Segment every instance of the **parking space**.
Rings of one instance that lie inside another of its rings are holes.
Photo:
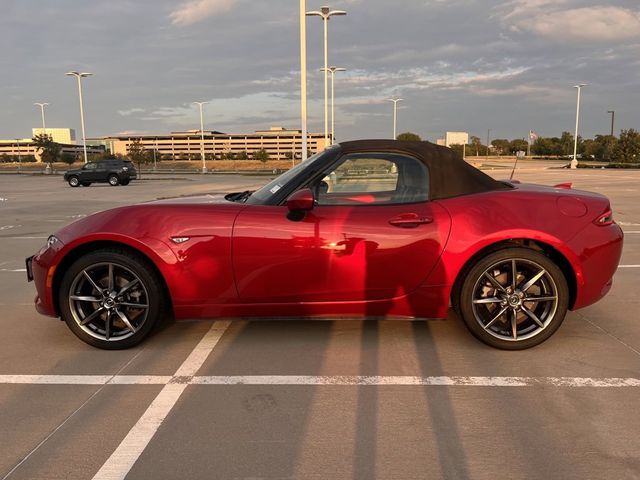
[[[189,321],[168,324],[142,345],[125,351],[105,352],[79,342],[62,322],[38,315],[33,308],[34,285],[26,283],[23,261],[43,244],[49,234],[72,219],[106,208],[168,196],[252,189],[268,180],[263,177],[219,176],[157,177],[136,182],[127,187],[68,188],[59,177],[0,176],[0,343],[0,478],[20,479],[55,478],[247,478],[356,479],[489,478],[640,478],[640,412],[640,330],[638,326],[640,300],[631,291],[640,278],[640,172],[522,168],[514,178],[548,184],[572,181],[575,187],[607,194],[626,235],[623,257],[610,294],[598,304],[569,314],[560,330],[543,345],[520,353],[494,350],[475,340],[451,311],[445,321],[318,321],[284,320]],[[490,171],[497,178],[509,178],[510,169]]]

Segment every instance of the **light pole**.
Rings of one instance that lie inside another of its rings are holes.
[[[578,131],[579,133],[579,121],[580,109],[581,91],[582,87],[587,86],[587,84],[579,84],[573,87],[577,89],[577,101],[576,118],[576,122],[574,142],[574,147],[573,158],[571,162],[571,168],[576,169],[578,164],[577,157]]]
[[[199,106],[200,116],[200,123],[201,129],[200,127],[201,139],[201,147],[202,169],[203,174],[207,172],[205,157],[204,141],[203,118],[203,105],[210,103],[208,102],[192,102]]]
[[[318,11],[307,12],[307,15],[312,16],[319,16],[323,19],[324,31],[324,96],[325,100],[324,107],[325,141],[325,149],[328,144],[328,138],[329,134],[328,127],[328,22],[331,16],[338,15],[346,15],[348,12],[341,10],[331,10],[329,6],[324,6]]]
[[[19,174],[21,171],[21,158],[20,143],[20,139],[16,139],[16,143],[18,155],[18,159],[19,163],[18,170]]]
[[[72,76],[76,77],[78,85],[80,107],[81,123],[83,142],[84,162],[86,165],[87,161],[86,139],[84,118],[83,103],[82,89],[81,78],[86,77],[93,75],[92,73],[72,71],[65,74],[68,76]]]
[[[347,70],[345,68],[332,66],[328,69],[331,76],[331,143],[334,144],[335,142],[335,72],[343,72]],[[321,71],[325,71],[322,67]]]
[[[300,53],[301,75],[301,146],[302,150],[301,155],[301,161],[305,161],[307,158],[308,146],[307,135],[308,137],[307,116],[307,70],[306,47],[306,0],[300,0],[300,9],[299,13],[300,19]],[[295,148],[294,150],[292,160],[295,164]]]
[[[394,97],[390,98],[386,100],[394,103],[393,114],[393,139],[395,140],[397,137],[397,103],[404,100],[405,99]]]
[[[491,129],[488,129],[487,136],[487,141],[486,158],[488,161],[489,155],[489,145]]]
[[[608,111],[607,113],[611,114],[611,135],[613,138],[614,134],[614,129],[615,115],[615,111]]]
[[[46,136],[46,132],[45,111],[45,106],[49,106],[49,103],[43,102],[45,103],[38,102],[34,103],[35,106],[39,106],[41,110],[42,126],[44,135]]]

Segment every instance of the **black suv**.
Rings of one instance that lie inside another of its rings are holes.
[[[131,180],[137,177],[136,169],[131,161],[113,158],[86,163],[81,169],[68,170],[64,175],[64,180],[68,182],[71,187],[88,186],[95,182],[108,182],[111,186],[124,185],[128,185]]]

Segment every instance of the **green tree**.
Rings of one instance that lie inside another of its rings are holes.
[[[61,151],[61,145],[53,141],[52,137],[44,134],[40,134],[35,136],[32,140],[36,150],[40,152],[40,155],[43,162],[50,164],[57,161],[59,159]]]
[[[71,153],[66,152],[61,154],[60,158],[62,162],[66,163],[69,165],[73,164],[76,160],[76,156],[75,155]]]
[[[410,132],[405,132],[398,135],[397,135],[396,139],[402,141],[422,141],[421,137],[418,135],[414,133]]]
[[[522,139],[515,139],[509,142],[509,153],[512,155],[516,154],[518,151],[522,151],[526,152],[528,147],[528,143],[526,140]]]
[[[262,162],[262,163],[266,163],[269,159],[269,155],[267,151],[265,149],[261,149],[253,152],[252,156],[253,160],[258,160]]]
[[[491,141],[491,145],[495,148],[497,154],[500,155],[507,155],[511,153],[510,146],[510,141],[506,139],[496,139]]]
[[[140,178],[142,177],[141,165],[153,162],[153,156],[148,154],[151,152],[146,150],[139,139],[134,139],[129,145],[127,149],[129,159],[137,165]]]
[[[486,147],[482,145],[481,139],[479,137],[475,136],[471,136],[470,143],[470,147],[471,153],[472,151],[474,155],[479,156],[481,151],[486,151]]]
[[[236,155],[237,160],[248,160],[249,158],[248,153],[245,151],[240,151],[242,152],[238,152],[237,157]]]
[[[634,129],[630,129],[626,130],[622,130],[619,138],[612,152],[612,161],[622,163],[634,163],[640,161],[640,133]]]

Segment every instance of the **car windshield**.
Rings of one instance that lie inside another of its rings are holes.
[[[312,169],[324,155],[329,150],[325,150],[310,157],[305,161],[300,163],[275,179],[246,198],[246,203],[253,204],[265,204],[269,203],[270,198],[274,196],[284,186],[304,171],[308,169]]]

